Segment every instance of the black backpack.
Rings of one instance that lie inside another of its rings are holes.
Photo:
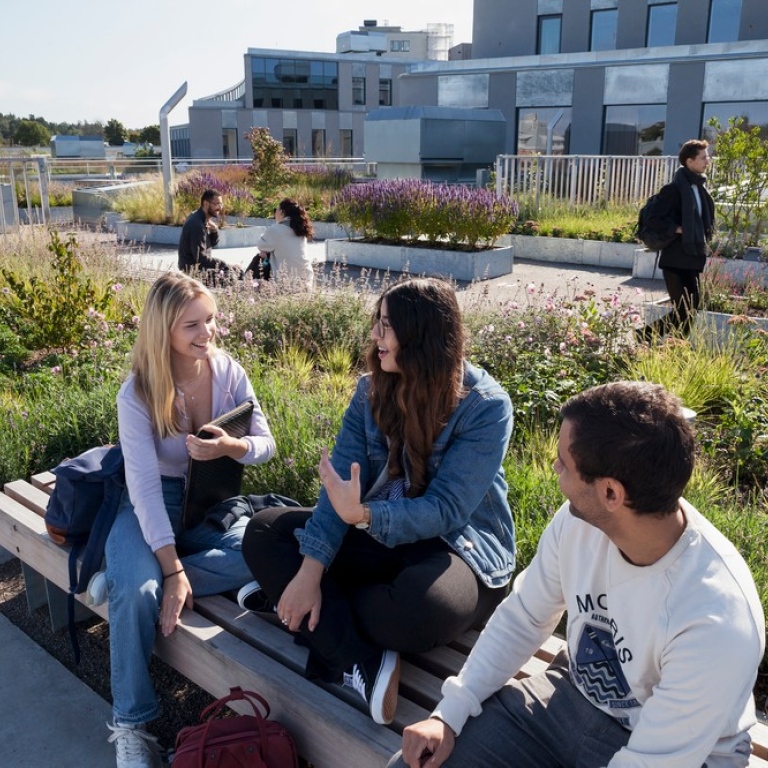
[[[662,250],[671,244],[677,236],[676,234],[670,237],[667,234],[649,226],[649,221],[660,218],[655,214],[659,205],[659,193],[650,196],[639,210],[636,231],[636,237],[640,241],[651,251],[658,251]]]
[[[68,622],[76,663],[80,656],[74,621],[74,595],[85,591],[92,576],[101,568],[107,537],[114,521],[125,484],[123,455],[119,445],[93,448],[72,459],[66,459],[52,470],[57,479],[48,503],[44,519],[50,538],[57,544],[70,545],[69,568]],[[79,577],[77,571],[77,560],[81,552],[83,556]]]

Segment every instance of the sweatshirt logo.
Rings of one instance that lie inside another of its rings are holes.
[[[593,700],[601,705],[615,706],[616,700],[625,698],[632,692],[622,670],[614,643],[613,633],[608,629],[587,623],[583,625],[577,648],[576,657],[572,660],[571,673],[574,681]]]

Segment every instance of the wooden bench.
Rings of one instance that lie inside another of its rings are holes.
[[[224,696],[234,684],[257,690],[269,700],[274,718],[284,723],[295,735],[300,754],[316,768],[338,768],[342,766],[382,767],[399,747],[403,726],[426,717],[438,700],[442,679],[459,671],[478,634],[470,631],[450,646],[403,658],[397,719],[390,727],[377,726],[363,710],[363,703],[356,693],[337,685],[319,686],[304,679],[302,674],[307,651],[294,643],[291,635],[276,624],[241,609],[226,597],[197,598],[194,610],[184,610],[180,626],[168,639],[158,635],[154,653],[214,697]],[[30,611],[48,603],[54,629],[67,623],[63,606],[68,585],[67,551],[50,541],[42,518],[55,477],[46,471],[30,480],[9,482],[0,496],[0,545],[17,556],[22,562]],[[541,671],[564,645],[562,639],[552,636],[519,674],[523,677]],[[753,753],[749,766],[768,768],[768,725],[760,723],[752,729]],[[107,604],[91,609],[99,616],[107,620]]]

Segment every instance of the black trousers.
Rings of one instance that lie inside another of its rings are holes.
[[[663,267],[662,271],[672,308],[669,313],[645,327],[644,332],[645,340],[650,341],[654,335],[661,336],[677,330],[682,335],[688,335],[695,316],[696,311],[700,305],[700,271],[690,270]]]
[[[440,539],[430,539],[389,548],[376,541],[366,532],[350,527],[339,551],[321,581],[322,605],[318,626],[311,633],[307,628],[307,617],[302,623],[297,641],[308,646],[310,651],[306,672],[307,676],[329,682],[339,682],[343,672],[387,649],[405,653],[418,653],[451,642],[467,630],[484,622],[507,593],[505,588],[492,589],[483,584],[464,561]],[[250,569],[270,599],[277,604],[283,591],[296,574],[303,560],[294,531],[303,527],[311,515],[310,509],[273,508],[257,513],[248,524],[243,541],[243,555]]]

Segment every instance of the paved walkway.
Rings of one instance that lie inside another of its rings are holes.
[[[599,292],[609,292],[618,290],[638,296],[638,303],[651,302],[666,296],[663,280],[633,278],[629,270],[594,267],[581,265],[535,262],[515,257],[512,273],[494,279],[471,283],[459,284],[458,289],[465,294],[465,300],[481,296],[493,302],[502,302],[522,298],[526,286],[532,283],[547,293],[571,294],[590,287]],[[147,245],[142,252],[130,254],[130,261],[145,268],[160,270],[175,269],[177,262],[177,251],[173,247]],[[249,264],[256,251],[255,247],[215,249],[213,255],[227,262],[243,268]],[[334,270],[333,264],[325,262],[325,242],[308,243],[308,250],[316,264],[324,264],[324,270],[328,275]],[[349,277],[353,279],[360,276],[361,270],[351,266],[346,268]],[[372,273],[370,283],[376,284],[376,273]]]
[[[4,616],[0,615],[0,764],[5,768],[40,768],[45,765],[60,768],[106,768],[115,766],[115,749],[107,740],[109,733],[105,724],[112,721],[111,706],[14,625]],[[13,556],[0,547],[0,563]]]

